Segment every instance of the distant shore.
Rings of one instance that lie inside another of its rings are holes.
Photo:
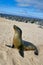
[[[28,17],[21,16],[13,15],[8,14],[0,13],[0,17],[11,20],[15,21],[14,20],[19,22],[23,22],[28,23],[28,22],[33,23],[35,23],[39,25],[43,26],[43,19],[36,18]]]

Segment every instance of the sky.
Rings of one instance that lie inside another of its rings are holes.
[[[17,15],[29,17],[39,18],[43,19],[43,0],[0,0],[0,13],[10,14],[15,15]]]

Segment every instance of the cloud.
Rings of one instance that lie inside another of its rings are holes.
[[[17,1],[17,5],[21,7],[27,7],[32,6],[40,10],[43,10],[43,0],[15,0]]]
[[[27,7],[31,5],[29,4],[28,4],[24,3],[26,4],[20,3],[19,2],[18,6],[24,7],[28,6]]]

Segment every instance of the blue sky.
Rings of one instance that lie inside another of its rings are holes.
[[[43,0],[0,0],[0,13],[3,13],[10,14],[23,16],[32,17],[42,18],[43,20]]]

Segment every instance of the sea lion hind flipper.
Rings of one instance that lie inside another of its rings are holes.
[[[24,50],[23,49],[19,49],[19,52],[22,57],[24,57]]]
[[[38,49],[36,48],[34,52],[35,55],[39,55]]]

